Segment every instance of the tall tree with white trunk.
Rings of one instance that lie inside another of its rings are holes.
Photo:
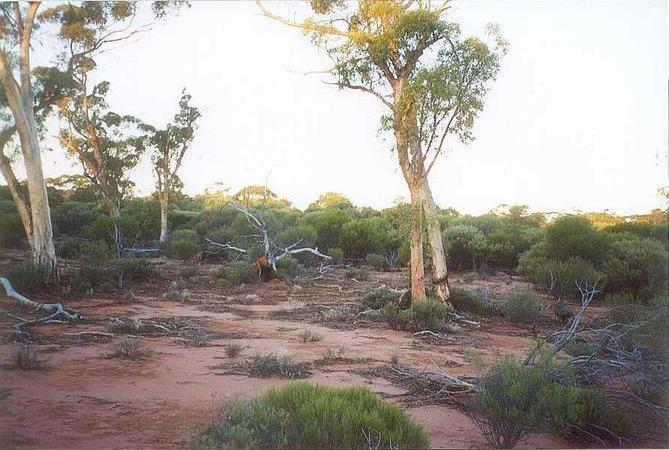
[[[156,177],[156,194],[159,200],[161,217],[160,240],[161,247],[168,243],[168,220],[169,202],[171,194],[180,190],[183,185],[177,173],[181,166],[185,154],[194,139],[198,120],[201,116],[199,109],[190,104],[191,96],[183,90],[179,103],[179,111],[165,128],[153,131],[149,139],[151,159]]]
[[[437,211],[428,183],[428,176],[438,158],[445,150],[448,136],[453,136],[465,142],[472,138],[471,131],[475,117],[482,108],[488,84],[498,73],[500,56],[506,51],[507,43],[502,40],[494,27],[489,28],[492,46],[474,37],[463,38],[458,25],[444,19],[450,3],[412,0],[383,2],[368,0],[351,3],[338,0],[311,0],[313,15],[301,21],[285,19],[282,15],[270,11],[258,2],[265,15],[290,26],[302,28],[332,60],[333,66],[329,71],[334,77],[333,83],[341,88],[361,91],[373,95],[386,107],[388,112],[382,119],[382,129],[392,132],[399,164],[410,193],[412,212],[411,237],[411,286],[412,302],[426,299],[424,279],[423,232],[426,228],[431,251],[433,295],[445,302],[449,299],[448,275]]]

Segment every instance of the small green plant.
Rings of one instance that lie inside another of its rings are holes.
[[[198,268],[194,266],[188,266],[181,269],[180,273],[181,277],[185,279],[185,280],[189,280],[197,276],[198,276],[199,272]]]
[[[415,329],[423,331],[421,330],[439,331],[444,325],[445,320],[449,310],[441,301],[429,298],[428,299],[412,304],[410,310],[410,317]]]
[[[149,351],[145,349],[139,340],[133,337],[123,337],[114,344],[114,352],[112,353],[112,357],[134,360],[140,359],[149,355]]]
[[[148,261],[148,260],[140,258],[120,258],[114,261],[114,267],[116,271],[116,277],[121,272],[124,282],[144,282],[158,277],[159,275],[153,264]]]
[[[300,362],[294,362],[290,355],[277,356],[270,353],[265,355],[255,355],[251,361],[250,374],[263,378],[267,378],[275,376],[283,378],[303,378],[308,377],[311,373],[311,368],[308,363]]]
[[[243,350],[243,346],[241,344],[237,343],[230,343],[225,346],[225,350],[226,354],[229,358],[233,358],[238,356],[241,352]]]
[[[6,271],[6,276],[18,292],[23,293],[32,293],[41,291],[47,288],[46,279],[46,272],[41,266],[30,263],[23,263],[25,264],[11,265]]]
[[[316,342],[321,340],[322,339],[322,335],[316,332],[309,330],[303,330],[305,331],[301,332],[299,336],[303,343],[311,342]]]
[[[486,311],[486,306],[481,296],[480,295],[465,289],[457,288],[450,288],[450,296],[449,300],[455,309],[474,314],[482,314]]]
[[[521,322],[530,322],[536,320],[539,316],[543,303],[541,299],[536,293],[529,291],[516,291],[507,297],[502,307],[505,316],[511,320]]]
[[[464,282],[468,284],[473,282],[478,279],[478,274],[475,272],[467,272],[462,277]]]
[[[328,255],[332,257],[333,261],[335,264],[339,264],[343,263],[344,256],[344,252],[341,248],[333,247],[335,248],[330,248],[328,252],[327,251]]]
[[[562,323],[568,323],[573,316],[570,306],[567,304],[562,302],[558,302],[553,305],[553,310],[557,319]]]
[[[350,279],[354,279],[358,281],[367,281],[372,277],[368,269],[362,268],[351,268],[346,271],[344,275],[345,277]]]
[[[37,350],[35,346],[28,344],[16,343],[12,345],[10,352],[10,357],[13,367],[23,370],[38,370],[43,368],[43,363],[39,358]]]
[[[191,258],[196,255],[199,251],[199,246],[194,242],[190,240],[176,240],[170,243],[170,253],[174,256],[178,258],[183,260],[187,260]]]
[[[241,284],[250,284],[258,281],[258,277],[257,272],[249,262],[244,260],[236,261],[224,267],[217,273],[217,277],[222,279],[234,286]]]
[[[235,402],[224,415],[223,420],[209,426],[193,438],[192,445],[195,449],[216,448],[317,448],[328,449],[345,448],[356,449],[383,448],[426,448],[431,445],[424,428],[397,406],[385,401],[365,387],[354,387],[338,388],[312,385],[302,382],[289,384],[279,389],[272,389],[252,401]]]
[[[387,303],[397,303],[401,295],[383,286],[377,288],[368,290],[362,298],[361,302],[364,307],[368,309],[382,309]]]
[[[398,330],[403,330],[409,328],[410,318],[410,311],[401,309],[396,305],[392,303],[387,303],[382,309],[382,314],[383,318],[387,321],[391,328]]]
[[[371,253],[366,256],[366,260],[367,264],[371,266],[378,271],[382,271],[386,265],[386,260],[384,256],[379,254]]]

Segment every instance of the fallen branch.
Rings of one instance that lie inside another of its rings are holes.
[[[246,254],[247,250],[232,245],[228,243],[221,244],[221,243],[212,240],[208,238],[205,238],[205,241],[209,244],[222,249],[235,251],[241,254]]]

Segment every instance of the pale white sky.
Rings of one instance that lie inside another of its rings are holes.
[[[435,166],[430,181],[438,204],[476,215],[503,203],[528,204],[536,211],[609,209],[622,214],[645,212],[662,204],[655,190],[667,182],[667,78],[667,9],[665,1],[493,1],[457,1],[451,14],[467,34],[482,35],[486,22],[497,22],[511,46],[474,129],[475,142],[454,148]],[[340,191],[357,204],[382,208],[408,193],[390,144],[377,134],[381,107],[376,99],[359,92],[342,91],[322,83],[321,75],[303,76],[299,72],[326,68],[327,62],[300,32],[263,17],[253,2],[194,2],[192,7],[168,23],[100,59],[100,76],[111,82],[110,102],[117,112],[131,114],[160,126],[175,114],[181,88],[185,86],[203,113],[200,129],[181,173],[187,193],[196,194],[220,181],[234,189],[250,184],[263,184],[269,172],[269,187],[301,208],[326,191]],[[69,161],[58,148],[43,157],[47,176],[79,172],[79,166]],[[141,195],[153,190],[153,176],[147,162],[131,174]]]

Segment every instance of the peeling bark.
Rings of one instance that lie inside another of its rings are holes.
[[[432,293],[435,298],[440,300],[450,306],[448,301],[450,297],[450,293],[448,281],[448,272],[447,268],[440,223],[437,214],[436,206],[431,193],[428,182],[427,177],[424,177],[420,187],[421,203],[424,215],[431,254],[432,266]]]

